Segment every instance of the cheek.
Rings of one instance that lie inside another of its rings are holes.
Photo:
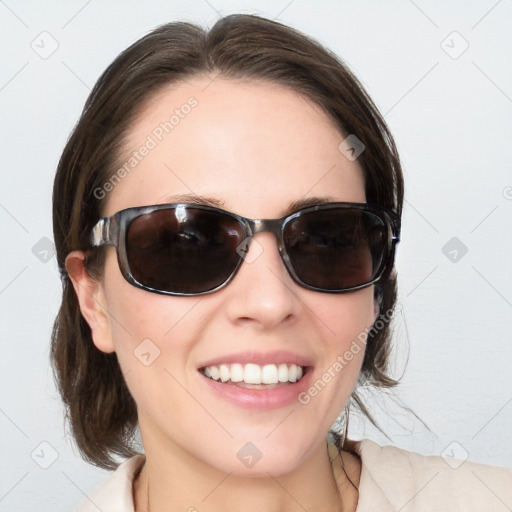
[[[311,306],[311,310],[316,312],[318,322],[324,326],[324,332],[326,332],[327,348],[331,351],[335,349],[342,350],[348,346],[352,340],[360,340],[373,324],[375,319],[375,308],[373,287],[369,287],[361,290],[344,294],[318,294]]]
[[[344,404],[351,393],[356,382],[363,362],[366,346],[366,336],[374,321],[374,309],[373,288],[370,287],[359,291],[341,295],[327,294],[318,296],[318,300],[314,307],[314,311],[318,312],[318,321],[324,326],[323,331],[327,334],[323,339],[321,366],[316,372],[315,381],[308,395],[317,395],[326,388],[330,389],[330,393],[324,393],[326,402],[331,404],[334,410],[337,404]]]
[[[153,293],[135,287],[123,279],[114,256],[106,263],[105,274],[105,293],[113,341],[118,359],[127,381],[134,383],[141,381],[146,385],[154,378],[156,373],[166,368],[174,372],[176,367],[184,367],[186,354],[193,342],[194,334],[188,319],[193,316],[192,312],[199,299],[192,297],[176,297]]]
[[[166,337],[181,318],[185,317],[197,300],[193,298],[177,297],[154,293],[135,287],[124,279],[120,271],[114,250],[107,256],[104,279],[105,283],[105,294],[112,331],[116,345],[116,349],[124,350],[124,344],[136,344],[147,338],[161,341]]]
[[[198,417],[203,411],[194,409],[194,404],[185,390],[189,387],[188,379],[190,374],[187,364],[189,360],[188,356],[194,343],[195,335],[189,320],[194,316],[192,310],[197,302],[196,298],[173,297],[150,293],[129,285],[113,302],[113,321],[112,330],[117,357],[128,388],[136,403],[139,413],[151,419],[152,424],[167,426],[173,437],[182,435],[182,426],[178,421],[174,427],[169,427],[169,418],[193,416]]]

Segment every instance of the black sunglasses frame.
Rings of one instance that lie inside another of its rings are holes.
[[[203,204],[185,203],[171,203],[148,206],[133,207],[122,210],[110,217],[101,218],[92,229],[90,237],[90,242],[93,247],[98,247],[110,245],[116,248],[118,261],[121,272],[126,281],[138,288],[155,293],[178,296],[196,296],[212,293],[223,288],[233,279],[244,260],[244,255],[240,252],[248,252],[251,240],[257,234],[263,232],[271,232],[276,236],[279,252],[289,274],[296,283],[308,289],[325,293],[343,293],[362,289],[377,283],[393,263],[394,259],[395,246],[400,240],[400,219],[395,213],[378,205],[369,203],[331,202],[305,208],[277,219],[249,219],[225,210]],[[135,218],[161,210],[178,208],[196,209],[225,214],[238,222],[242,229],[243,240],[239,247],[247,240],[244,251],[237,251],[240,257],[236,267],[225,281],[213,289],[201,292],[186,293],[155,289],[138,282],[131,272],[126,249],[126,240],[127,230],[130,224]],[[387,243],[380,267],[371,281],[353,287],[334,290],[315,287],[303,282],[297,275],[285,247],[283,235],[283,230],[289,222],[310,212],[328,209],[341,209],[349,211],[365,211],[377,216],[387,227],[388,236]]]

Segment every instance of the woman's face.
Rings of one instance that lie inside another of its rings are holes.
[[[372,326],[377,314],[372,287],[345,294],[320,293],[303,288],[292,280],[280,258],[274,234],[257,234],[237,275],[225,288],[207,295],[194,297],[165,296],[138,289],[122,278],[114,249],[108,247],[104,277],[96,292],[97,303],[104,307],[88,317],[98,349],[116,352],[129,389],[137,404],[141,432],[147,452],[181,454],[225,472],[251,475],[286,472],[303,463],[319,446],[352,392],[365,354],[360,334]],[[291,202],[318,196],[331,201],[365,202],[364,179],[359,164],[344,157],[337,147],[344,138],[317,106],[283,86],[274,84],[222,79],[196,78],[162,91],[144,110],[129,133],[128,145],[119,167],[134,157],[138,162],[111,192],[104,213],[107,217],[124,208],[185,200],[183,195],[204,196],[236,214],[257,219],[282,217]],[[207,378],[199,369],[211,363],[284,363],[299,360],[308,368],[302,380],[278,390],[251,390]]]

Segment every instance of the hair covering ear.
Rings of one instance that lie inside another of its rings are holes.
[[[381,311],[383,300],[383,289],[382,285],[378,284],[377,283],[374,287],[374,299],[378,304],[379,308],[379,312]]]

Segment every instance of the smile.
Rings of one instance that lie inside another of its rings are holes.
[[[242,387],[268,389],[269,385],[283,385],[300,381],[304,374],[305,368],[296,364],[292,363],[269,364],[261,365],[250,363],[246,364],[234,363],[207,366],[200,370],[207,378],[224,383],[233,384],[237,384]]]
[[[196,367],[199,376],[206,393],[239,407],[261,411],[281,408],[299,404],[298,396],[308,388],[314,375],[315,358],[285,350],[273,350],[265,352],[244,351],[228,354],[218,355],[214,358],[200,362]]]

